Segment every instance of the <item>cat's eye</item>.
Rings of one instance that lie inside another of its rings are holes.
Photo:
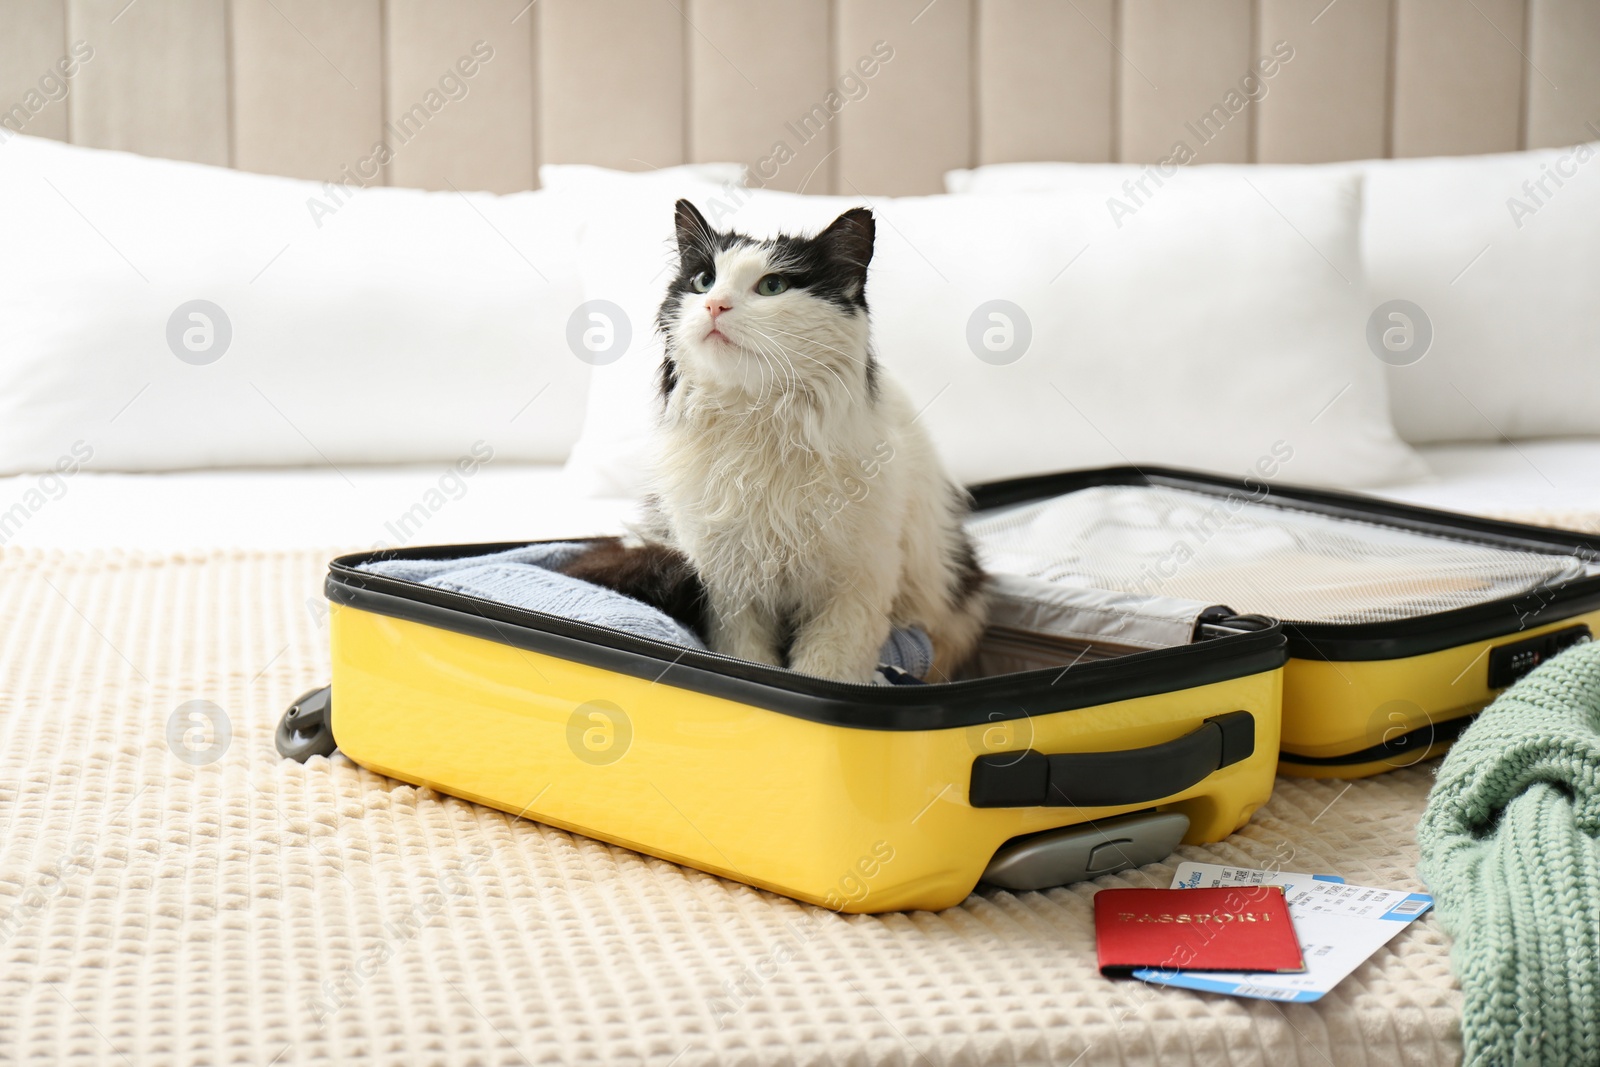
[[[760,279],[756,286],[756,291],[759,295],[768,296],[777,295],[787,290],[789,284],[780,274],[768,274]]]
[[[691,286],[696,293],[705,293],[709,291],[714,281],[713,275],[708,271],[702,271],[693,276],[690,282]]]

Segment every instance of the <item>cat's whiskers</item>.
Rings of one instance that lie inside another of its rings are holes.
[[[834,378],[838,383],[843,394],[848,397],[853,395],[850,385],[839,372],[839,370],[828,363],[798,348],[769,337],[772,342],[777,345],[790,356],[797,356],[808,361],[821,368]]]
[[[754,340],[750,340],[746,342],[750,351],[762,360],[764,364],[773,370],[775,377],[780,370],[784,370],[782,377],[784,388],[792,387],[798,377],[793,372],[792,364],[788,364],[787,369],[780,368],[777,362],[777,358],[782,358],[780,354],[769,350],[759,342]],[[768,398],[765,390],[757,402],[764,405]],[[778,383],[775,380],[772,384],[775,390]],[[754,333],[761,333],[752,329]]]
[[[770,353],[775,357],[783,360],[786,370],[785,386],[792,389],[799,384],[801,380],[799,374],[783,345],[756,327],[748,327],[752,332],[763,338],[769,343],[774,346]],[[765,352],[765,347],[756,342],[751,342],[762,348]]]
[[[749,349],[757,358],[766,372],[763,376],[761,393],[755,398],[757,405],[765,406],[772,395],[776,393],[778,387],[779,369],[776,364],[767,354],[757,347]]]
[[[782,330],[776,327],[772,327],[776,332],[815,344],[838,354],[865,367],[867,363],[859,358],[814,338],[808,337]]]
[[[751,326],[752,331],[757,333],[776,346],[788,356],[798,356],[815,364],[833,376],[847,396],[851,393],[848,385],[836,369],[808,354],[786,345],[762,331]],[[777,330],[790,336],[799,336],[790,334],[785,331]]]
[[[839,384],[842,391],[847,397],[851,395],[850,387],[836,369],[810,355],[796,351],[794,354],[815,364],[832,375]]]

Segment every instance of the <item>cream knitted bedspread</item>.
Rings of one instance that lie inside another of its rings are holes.
[[[1415,924],[1319,1004],[1283,1006],[1103,980],[1094,967],[1090,885],[1024,895],[985,889],[948,912],[845,917],[379,777],[339,758],[298,765],[275,755],[273,727],[292,697],[327,678],[320,586],[329,552],[147,556],[0,551],[0,1062],[140,1064],[547,1064],[1099,1064],[1422,1065],[1457,1061],[1459,994],[1448,971],[1447,942],[1430,917]],[[1417,890],[1414,826],[1431,782],[1432,764],[1349,784],[1281,779],[1273,800],[1244,831],[1219,846],[1182,848],[1180,857],[1340,874],[1354,882]],[[1102,879],[1096,885],[1166,886],[1172,870],[1165,864]]]

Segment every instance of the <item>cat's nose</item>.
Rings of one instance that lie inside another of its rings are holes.
[[[726,302],[724,298],[712,298],[705,301],[705,306],[709,313],[713,324],[721,313],[731,309],[731,305]]]

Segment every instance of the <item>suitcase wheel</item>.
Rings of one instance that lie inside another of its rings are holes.
[[[281,756],[303,763],[314,755],[331,756],[337,747],[331,728],[331,686],[324,686],[303,694],[290,706],[281,719],[276,732],[276,747]]]

